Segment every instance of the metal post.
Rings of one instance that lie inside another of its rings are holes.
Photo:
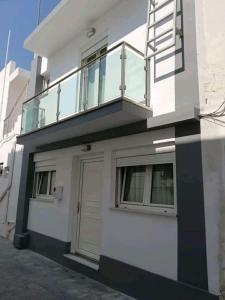
[[[59,82],[58,86],[57,95],[57,108],[56,119],[57,123],[59,120],[60,110],[59,112],[60,100],[61,86]]]
[[[33,112],[35,116],[36,120],[35,121],[35,128],[33,129],[37,129],[38,128],[40,123],[39,119],[40,105],[40,100],[37,98],[34,99],[34,103],[32,109],[31,113],[32,112]]]
[[[83,83],[82,87],[83,91],[83,98],[82,96],[83,100],[82,98],[83,102],[83,110],[86,110],[88,106],[88,67],[86,67],[83,71]]]
[[[173,41],[175,46],[176,46],[176,42],[177,28],[177,0],[174,0],[174,4],[173,19],[173,39],[174,39]]]
[[[23,135],[24,131],[23,133],[24,127],[23,129],[24,117],[24,112],[25,114],[24,107],[24,103],[22,106],[22,111],[21,122],[20,131]]]
[[[150,98],[151,92],[150,90],[151,86],[151,61],[150,59],[146,59],[146,64],[145,68],[146,76],[145,92],[145,96],[146,106],[150,107],[151,99],[150,100],[151,96]]]
[[[125,77],[126,71],[126,53],[125,44],[123,44],[122,46],[121,57],[120,55],[121,61],[121,83],[120,87],[121,93],[121,98],[124,98],[125,94],[126,86],[125,82],[126,83]]]

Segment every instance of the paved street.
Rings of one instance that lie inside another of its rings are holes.
[[[0,269],[1,273],[0,284],[0,300],[72,300],[80,299],[85,300],[131,300],[131,298],[109,288],[80,274],[63,267],[56,263],[29,250],[21,250],[14,249],[11,242],[0,238]]]

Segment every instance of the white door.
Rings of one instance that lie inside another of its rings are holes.
[[[77,234],[76,251],[77,252],[90,258],[97,260],[99,259],[100,252],[101,236],[101,210],[102,196],[103,174],[103,158],[97,159],[81,160],[80,184],[80,188],[78,208],[78,230]]]

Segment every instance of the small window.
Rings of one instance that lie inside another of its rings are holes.
[[[153,208],[163,208],[174,209],[175,205],[174,178],[174,163],[164,163],[162,164],[142,165],[118,167],[117,170],[117,178],[116,182],[117,194],[117,199],[116,205],[117,207],[130,208],[144,207]]]
[[[146,168],[145,166],[133,166],[135,167],[130,167],[122,168],[122,198],[122,202],[130,203],[143,204],[144,192],[145,178]]]
[[[3,168],[4,164],[2,163],[0,163],[0,176],[3,176]]]
[[[52,196],[54,192],[55,188],[55,185],[56,171],[37,171],[39,172],[35,172],[34,180],[33,197],[34,198],[36,198],[46,196]]]

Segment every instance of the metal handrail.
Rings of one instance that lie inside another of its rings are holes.
[[[128,43],[124,41],[123,41],[111,48],[103,54],[95,59],[79,68],[74,71],[73,71],[62,78],[51,85],[50,86],[39,93],[33,96],[24,102],[23,105],[40,96],[45,93],[52,88],[77,73],[86,68],[98,60],[106,56],[111,52],[116,49],[122,46],[127,47],[131,49],[135,52],[137,53],[144,58],[144,54],[140,51]]]

